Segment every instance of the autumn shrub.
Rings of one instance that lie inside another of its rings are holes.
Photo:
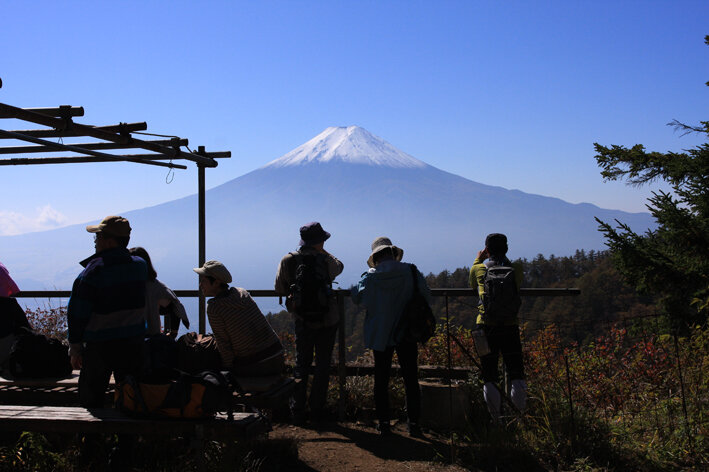
[[[569,445],[577,453],[586,446],[584,453],[594,455],[587,446],[592,445],[603,452],[599,457],[607,456],[613,450],[620,458],[631,454],[638,458],[642,457],[662,467],[690,467],[706,463],[709,453],[706,437],[706,417],[709,404],[706,370],[709,360],[709,329],[696,327],[687,338],[676,339],[672,336],[646,333],[642,336],[630,337],[625,327],[617,326],[587,345],[562,345],[560,331],[550,324],[527,341],[525,348],[530,397],[529,422],[545,434],[534,436],[538,447],[544,448],[538,438],[548,438],[553,443],[560,433],[567,436]]]
[[[34,331],[44,335],[65,341],[67,338],[67,314],[66,307],[46,307],[34,309],[26,309],[25,312],[28,320]]]

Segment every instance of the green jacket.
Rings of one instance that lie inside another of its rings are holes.
[[[484,280],[488,267],[501,264],[508,265],[514,268],[515,272],[515,278],[518,288],[520,287],[523,279],[523,271],[521,263],[512,263],[506,258],[502,261],[497,262],[489,259],[486,261],[481,260],[477,256],[471,268],[469,278],[469,286],[472,288],[478,287],[478,294],[481,303],[477,305],[478,315],[476,321],[477,324],[482,324],[493,325],[500,324],[490,320],[486,320],[484,306],[482,302],[484,298]],[[518,325],[518,320],[515,316],[515,319],[501,324],[508,325]]]

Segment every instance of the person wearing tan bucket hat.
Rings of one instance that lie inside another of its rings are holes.
[[[391,251],[394,261],[401,261],[403,256],[404,251],[401,249],[393,245],[390,239],[386,237],[379,237],[374,240],[371,246],[372,252],[368,258],[367,263],[370,268],[375,268],[374,259],[374,255],[381,251]]]
[[[278,337],[247,290],[239,287],[229,287],[233,276],[221,262],[215,260],[205,261],[202,267],[193,269],[199,276],[199,287],[204,295],[211,298],[207,305],[207,314],[216,342],[223,366],[235,375],[252,377],[282,374],[285,366],[283,347]]]
[[[87,225],[86,231],[94,234],[95,254],[81,262],[84,269],[74,282],[67,310],[70,355],[73,368],[81,370],[79,381],[79,402],[86,407],[102,407],[111,374],[118,383],[127,375],[140,376],[144,359],[144,338],[146,327],[144,308],[146,291],[147,267],[144,260],[129,253],[127,246],[130,240],[131,228],[128,220],[120,216],[108,216],[96,225]]]
[[[404,251],[396,246],[386,237],[377,237],[371,245],[371,253],[367,261],[370,268],[352,290],[351,295],[354,303],[364,305],[367,311],[364,323],[364,345],[373,351],[375,366],[375,377],[374,394],[379,433],[383,435],[391,434],[388,386],[393,353],[397,353],[405,388],[409,435],[421,437],[422,433],[419,424],[421,405],[417,360],[418,350],[417,343],[404,340],[400,322],[405,306],[414,293],[414,283],[430,305],[431,301],[429,289],[423,276],[413,264],[401,262]]]

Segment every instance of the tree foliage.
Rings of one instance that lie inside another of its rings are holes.
[[[638,144],[630,148],[614,145],[608,147],[595,143],[596,159],[605,180],[626,180],[628,184],[637,186],[658,180],[666,182],[672,191],[654,191],[646,206],[657,222],[658,228],[641,235],[636,233],[627,225],[616,220],[617,227],[597,219],[619,270],[639,291],[660,296],[662,307],[677,327],[705,321],[709,310],[709,142],[680,153],[670,152],[647,152],[643,145]],[[709,137],[709,121],[703,121],[697,126],[684,125],[676,120],[668,124],[683,133],[699,133]],[[709,35],[704,40],[709,45]]]

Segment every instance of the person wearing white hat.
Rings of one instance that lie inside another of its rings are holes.
[[[374,393],[379,432],[383,435],[391,434],[388,386],[393,353],[397,353],[405,388],[409,435],[421,437],[422,433],[419,424],[421,405],[417,360],[418,350],[417,343],[403,340],[403,332],[398,329],[405,305],[412,297],[414,290],[414,278],[418,288],[430,305],[431,301],[429,289],[422,274],[411,264],[401,262],[404,251],[396,246],[386,237],[377,237],[371,245],[372,250],[367,262],[370,268],[352,290],[351,296],[354,303],[364,305],[367,309],[364,325],[364,346],[373,350],[375,365],[375,378]]]

